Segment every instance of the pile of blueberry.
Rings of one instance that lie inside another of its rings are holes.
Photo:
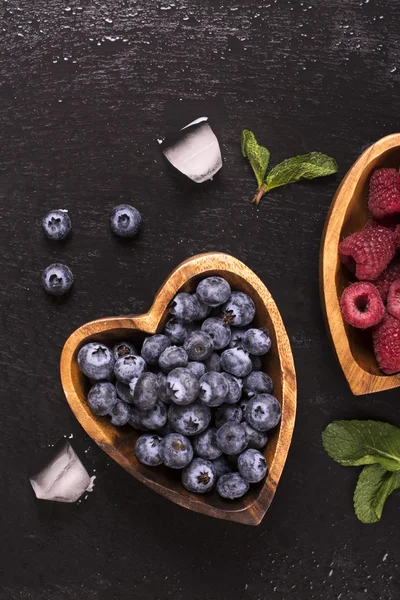
[[[128,423],[137,430],[146,432],[137,439],[135,450],[138,460],[148,466],[165,465],[173,469],[182,469],[182,484],[191,492],[206,493],[216,485],[217,492],[224,498],[234,499],[243,496],[249,488],[249,484],[261,481],[267,473],[267,463],[261,451],[268,441],[267,432],[280,423],[281,406],[272,394],[273,386],[271,378],[261,371],[261,357],[271,349],[271,342],[267,331],[250,326],[256,314],[253,300],[243,292],[231,290],[229,283],[221,277],[213,276],[200,281],[195,294],[178,293],[168,309],[172,316],[165,326],[164,332],[144,339],[140,354],[130,342],[121,342],[111,349],[101,343],[88,343],[79,350],[78,359],[79,368],[93,382],[87,400],[92,413],[103,416],[109,415],[114,426],[122,426]]]

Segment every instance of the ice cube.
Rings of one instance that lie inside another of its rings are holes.
[[[83,465],[69,442],[67,440],[56,453],[50,462],[38,473],[29,479],[38,500],[39,499],[50,500],[60,502],[71,503],[77,501],[85,491],[90,491],[93,487],[93,482],[87,471]]]
[[[208,117],[200,117],[187,125],[181,129],[177,138],[170,142],[166,142],[163,149],[163,153],[169,162],[179,171],[197,183],[201,183],[212,178],[222,166],[222,160],[220,148],[218,140],[216,136],[208,123]]]

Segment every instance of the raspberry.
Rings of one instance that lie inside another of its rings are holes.
[[[343,240],[339,245],[339,253],[341,261],[354,273],[359,280],[374,280],[383,272],[395,254],[396,248],[394,240],[394,235],[392,231],[377,224],[373,226],[369,222],[363,231],[354,233]]]
[[[388,266],[386,270],[374,281],[374,283],[378,290],[381,296],[384,303],[386,303],[389,290],[390,286],[395,280],[400,278],[400,258],[396,257]]]
[[[340,301],[343,318],[351,325],[358,328],[366,328],[374,326],[382,320],[385,314],[385,309],[381,298],[377,289],[372,283],[366,282],[357,282],[352,284],[344,290]]]
[[[368,206],[374,217],[379,219],[400,211],[400,184],[399,173],[396,169],[386,168],[376,170],[373,174],[370,180],[370,190]]]
[[[388,313],[384,320],[373,329],[373,338],[375,354],[380,368],[386,374],[393,374],[400,371],[400,320]]]
[[[387,299],[387,309],[390,314],[400,320],[400,279],[396,279],[391,285],[389,291]]]

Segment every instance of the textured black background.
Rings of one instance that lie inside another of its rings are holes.
[[[394,600],[398,598],[398,493],[388,500],[382,521],[376,525],[359,524],[352,511],[352,494],[359,470],[337,466],[322,452],[321,431],[334,418],[379,417],[398,424],[398,390],[359,398],[351,395],[330,347],[322,319],[318,294],[318,251],[325,215],[339,180],[366,145],[397,129],[400,94],[399,38],[400,20],[397,0],[282,0],[233,2],[227,0],[123,1],[2,0],[0,7],[0,277],[1,519],[0,542],[1,600],[100,600],[142,598],[151,600],[254,599]],[[185,511],[142,487],[95,446],[76,422],[62,394],[58,370],[61,345],[74,328],[95,317],[145,311],[162,281],[182,259],[209,249],[230,252],[253,268],[273,293],[286,324],[295,357],[299,386],[297,422],[291,450],[276,496],[262,524],[257,529],[218,521]],[[247,126],[271,149],[273,164],[291,155],[319,149],[336,157],[340,168],[336,177],[275,190],[257,209],[248,202],[255,189],[252,173],[240,155],[240,131]],[[157,141],[169,126],[207,113],[220,137],[225,165],[214,181],[203,186],[185,186],[172,177],[160,156]],[[77,505],[62,505],[36,501],[26,476],[30,458],[62,437],[69,436],[90,472],[98,475],[94,492]],[[143,213],[144,225],[140,237],[131,244],[120,244],[109,232],[108,215],[113,204],[130,201]],[[54,260],[66,262],[77,276],[74,292],[68,301],[57,303],[45,296],[40,285],[40,271]],[[48,245],[37,226],[46,208],[69,208],[74,230],[72,238],[63,246]]]

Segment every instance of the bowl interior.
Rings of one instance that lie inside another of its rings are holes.
[[[72,357],[71,372],[74,389],[80,404],[80,419],[82,423],[82,410],[86,419],[95,420],[104,432],[104,442],[98,442],[107,452],[113,455],[117,454],[123,458],[122,463],[124,467],[141,475],[140,479],[153,482],[153,489],[159,486],[173,491],[190,498],[191,503],[205,503],[220,510],[229,512],[246,510],[254,503],[263,487],[264,482],[252,486],[244,498],[233,501],[227,501],[219,497],[215,491],[205,495],[194,495],[186,491],[180,480],[180,472],[162,466],[156,467],[147,467],[136,460],[134,452],[135,441],[141,433],[128,426],[118,428],[112,425],[107,417],[98,417],[92,414],[87,405],[86,397],[90,384],[86,377],[80,372],[77,362],[77,354],[81,346],[90,341],[98,341],[111,345],[120,340],[133,341],[139,350],[146,335],[161,332],[168,318],[168,305],[166,302],[157,322],[150,326],[145,326],[140,332],[136,329],[135,319],[109,319],[105,322],[103,330],[89,335],[76,347]],[[261,296],[245,278],[228,270],[210,270],[191,276],[180,288],[175,289],[173,295],[179,291],[194,292],[198,282],[206,276],[220,275],[229,281],[233,290],[246,292],[256,304],[255,326],[268,328],[273,346],[270,351],[263,359],[262,370],[270,375],[274,384],[274,394],[282,406],[282,421],[271,433],[268,443],[264,451],[269,467],[269,474],[273,471],[274,461],[282,424],[290,407],[285,405],[282,390],[282,368],[275,328]]]
[[[370,162],[361,174],[355,187],[347,208],[340,234],[340,241],[349,235],[363,228],[369,217],[368,206],[368,194],[370,177],[376,168],[399,168],[400,162],[400,146],[388,150]],[[353,358],[362,369],[374,375],[385,376],[379,368],[373,349],[372,335],[370,331],[357,329],[344,322],[345,328]],[[339,300],[344,289],[356,279],[340,261],[338,256],[335,281],[338,299]]]

